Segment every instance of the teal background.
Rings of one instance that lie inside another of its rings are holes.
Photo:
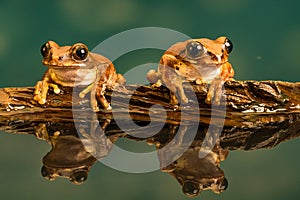
[[[300,1],[294,0],[226,0],[168,1],[108,0],[104,1],[90,0],[30,1],[0,0],[0,87],[10,87],[33,86],[42,76],[45,70],[41,63],[40,46],[49,39],[54,40],[61,44],[71,44],[79,41],[86,43],[91,49],[107,38],[122,31],[138,27],[153,26],[173,29],[193,37],[204,37],[215,38],[221,35],[227,35],[234,43],[234,49],[230,56],[230,60],[236,72],[235,78],[241,80],[264,80],[271,79],[276,80],[299,81],[300,25]],[[158,171],[145,174],[128,174],[116,171],[98,163],[92,168],[87,182],[80,186],[73,185],[64,179],[58,179],[51,183],[40,176],[41,159],[50,149],[49,145],[31,136],[17,135],[1,132],[0,139],[0,191],[1,199],[102,199],[113,200],[118,199],[129,200],[171,199],[175,200],[188,199],[182,193],[177,181],[171,177]],[[216,195],[209,191],[203,192],[197,199],[242,199],[246,200],[261,199],[267,200],[292,199],[300,199],[300,180],[299,139],[281,144],[274,149],[248,152],[236,151],[230,153],[228,158],[221,165],[230,184],[228,190],[220,195]],[[124,72],[138,63],[143,63],[160,58],[158,52],[152,51],[150,59],[140,51],[136,57],[132,54],[117,61],[117,71]]]

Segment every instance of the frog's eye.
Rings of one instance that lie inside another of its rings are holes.
[[[204,50],[203,46],[199,42],[193,41],[191,42],[189,42],[186,47],[186,51],[188,55],[192,58],[195,58],[201,56],[203,54]]]
[[[80,170],[81,171],[74,172],[70,178],[71,181],[76,184],[80,184],[84,182],[85,181],[86,181],[88,175],[86,171]]]
[[[219,188],[220,192],[221,192],[225,191],[228,187],[228,182],[226,178],[224,178],[222,182],[219,184]]]
[[[51,172],[47,167],[43,166],[41,169],[41,173],[43,177],[49,180],[53,180],[56,178],[53,177]]]
[[[84,45],[78,45],[74,47],[72,51],[73,58],[76,60],[85,60],[87,58],[88,54],[88,48]]]
[[[49,57],[50,53],[50,45],[48,42],[46,43],[42,46],[40,50],[43,57],[45,58]]]
[[[194,197],[198,195],[199,195],[199,194],[201,191],[200,187],[198,186],[200,185],[191,181],[187,181],[183,183],[182,190],[184,194],[190,197]]]
[[[225,50],[226,50],[228,54],[233,50],[233,43],[228,39],[227,38],[224,44],[225,46]]]

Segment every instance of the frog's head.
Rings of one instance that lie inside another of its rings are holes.
[[[231,41],[226,37],[221,36],[223,37],[220,37],[215,40],[211,40],[206,38],[194,39],[188,40],[184,42],[183,47],[179,54],[179,57],[182,58],[191,63],[199,63],[199,59],[200,60],[204,61],[209,64],[209,63],[219,65],[228,62],[228,57],[231,52],[233,49],[233,45]],[[200,62],[200,63],[204,63],[205,62]]]
[[[52,67],[58,67],[62,68],[67,67],[76,67],[74,68],[83,67],[88,67],[92,65],[90,65],[86,64],[91,62],[92,60],[88,48],[85,44],[79,43],[77,43],[71,46],[60,46],[56,43],[53,41],[47,41],[41,48],[41,53],[43,57],[43,63],[45,66]]]

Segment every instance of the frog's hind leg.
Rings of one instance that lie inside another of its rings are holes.
[[[101,104],[105,110],[110,110],[112,109],[110,104],[108,102],[104,94],[106,89],[106,84],[99,84],[96,88],[95,93],[96,94],[92,96],[96,96],[97,99]]]
[[[166,87],[170,90],[170,99],[171,99],[170,103],[173,105],[178,105],[179,103],[178,99],[180,100],[180,104],[181,103],[185,104],[188,103],[188,99],[185,94],[182,84],[182,82],[176,84],[179,84],[175,86],[174,84],[170,83],[167,81],[165,83]],[[178,96],[179,97],[177,99],[176,93]]]

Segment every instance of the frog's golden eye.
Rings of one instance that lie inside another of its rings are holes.
[[[182,190],[184,194],[190,197],[194,197],[198,195],[199,195],[199,194],[201,191],[199,184],[195,183],[191,181],[187,181],[183,183]]]
[[[81,44],[79,45],[75,45],[77,46],[73,47],[72,51],[72,55],[75,60],[85,60],[87,58],[88,54],[88,49],[85,45]]]
[[[41,48],[40,50],[42,55],[44,58],[48,58],[50,55],[50,48],[51,48],[49,43],[47,41]]]
[[[87,176],[88,176],[87,171],[82,170],[74,172],[70,178],[71,181],[76,184],[80,184],[84,182],[85,180],[86,182]]]
[[[226,50],[228,54],[233,50],[233,43],[228,39],[227,38],[224,44],[225,46],[225,50]]]
[[[202,45],[203,44],[198,43],[200,42],[193,41],[191,42],[189,42],[186,47],[186,51],[188,55],[192,58],[196,58],[202,55],[204,51],[204,49]]]

